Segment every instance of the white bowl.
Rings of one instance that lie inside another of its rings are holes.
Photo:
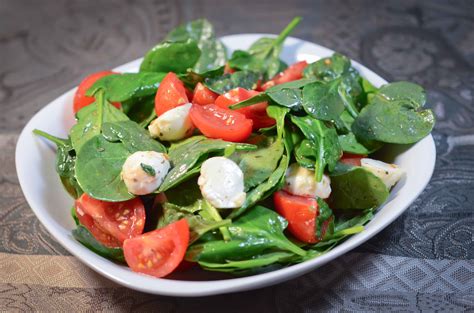
[[[67,137],[68,131],[74,122],[72,108],[72,102],[75,89],[67,92],[46,106],[33,117],[24,128],[19,138],[16,149],[16,166],[20,184],[27,201],[40,221],[59,243],[66,249],[95,271],[124,286],[148,293],[177,296],[197,296],[212,295],[258,288],[277,283],[296,277],[319,267],[358,246],[382,230],[404,212],[423,190],[430,180],[435,164],[435,146],[431,134],[413,146],[390,146],[386,151],[386,158],[401,166],[406,172],[406,176],[395,187],[386,203],[379,208],[373,220],[368,224],[363,232],[353,236],[324,255],[308,261],[271,272],[248,277],[217,279],[214,273],[207,272],[183,274],[179,279],[159,279],[135,273],[127,267],[116,264],[94,253],[73,239],[71,231],[74,227],[74,223],[70,215],[70,211],[73,201],[64,190],[55,171],[55,150],[48,142],[33,135],[32,131],[36,128],[60,137]],[[282,56],[283,60],[289,63],[302,60],[312,62],[322,57],[331,55],[334,51],[309,42],[290,37],[286,40]],[[244,34],[223,37],[222,40],[230,52],[237,49],[245,49],[264,34]],[[361,74],[375,85],[379,86],[386,83],[384,79],[365,67],[353,61],[353,65],[359,70]],[[136,60],[114,69],[121,72],[133,72],[137,70],[141,60]]]

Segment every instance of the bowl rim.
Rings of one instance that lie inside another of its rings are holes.
[[[285,280],[299,276],[319,267],[359,246],[385,228],[403,213],[418,197],[430,180],[434,170],[436,155],[434,140],[431,134],[417,144],[423,143],[431,152],[431,158],[427,162],[427,173],[424,177],[419,189],[413,199],[405,201],[404,207],[395,214],[386,219],[377,227],[367,228],[360,233],[350,237],[351,243],[347,244],[347,240],[330,251],[315,258],[270,272],[250,276],[219,280],[197,281],[175,280],[152,277],[131,272],[130,270],[126,272],[110,267],[110,261],[97,255],[74,240],[71,235],[67,236],[58,229],[59,224],[52,219],[47,212],[37,206],[31,195],[26,189],[28,175],[23,166],[24,159],[21,152],[25,149],[24,145],[27,136],[31,136],[36,120],[57,102],[61,102],[70,94],[76,91],[75,87],[60,96],[45,106],[30,119],[21,132],[17,142],[15,153],[15,161],[17,173],[22,191],[28,204],[36,216],[54,238],[69,252],[94,271],[123,286],[143,292],[163,295],[193,297],[221,294],[258,288],[281,282]],[[264,36],[276,36],[271,34],[253,33],[245,33],[226,36],[219,38],[223,41],[236,40],[250,40]],[[330,54],[335,51],[314,43],[293,37],[288,37],[286,42],[290,41],[308,45],[321,51],[325,54]],[[387,81],[366,67],[351,59],[354,66],[359,70],[363,69],[365,77],[370,81],[369,76],[385,83]],[[139,63],[142,58],[117,66],[114,70],[121,70]],[[94,257],[85,252],[84,249],[95,255]],[[379,209],[385,207],[385,203]]]

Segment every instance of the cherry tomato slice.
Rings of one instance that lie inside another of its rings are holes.
[[[103,71],[91,74],[85,78],[83,80],[78,87],[74,97],[73,104],[73,110],[75,114],[82,108],[91,104],[95,101],[95,98],[87,96],[86,95],[87,90],[98,80],[103,77],[117,73],[110,71]],[[121,104],[117,102],[112,103],[115,107],[120,108]]]
[[[161,82],[158,88],[155,98],[155,110],[157,117],[168,111],[178,106],[183,104],[188,103],[188,98],[186,93],[186,89],[182,81],[181,82],[175,73],[169,72],[164,78]]]
[[[253,105],[235,110],[244,115],[253,121],[253,129],[256,130],[263,128],[272,126],[275,124],[275,120],[267,115],[266,110],[268,106],[268,102],[261,102]],[[248,99],[260,93],[259,92],[238,87],[238,88],[233,89],[222,95],[217,98],[215,102],[216,105],[223,108],[227,108],[232,105],[237,103]]]
[[[318,213],[318,204],[316,199],[307,197],[295,196],[283,191],[279,191],[274,194],[274,203],[276,211],[288,221],[288,229],[293,236],[299,240],[308,243],[315,243],[318,241],[316,237],[315,220]]]
[[[145,224],[145,211],[143,203],[138,197],[127,201],[119,202],[108,202],[95,199],[84,193],[80,198],[76,200],[76,207],[91,217],[95,224],[102,230],[115,238],[121,243],[126,239],[142,234]]]
[[[243,114],[229,109],[225,109],[212,104],[204,106],[193,105],[190,111],[190,116],[193,123],[206,137],[211,138],[223,139],[223,140],[235,142],[243,142],[251,135],[253,121],[246,118]]]
[[[262,85],[261,90],[265,90],[273,86],[284,83],[300,79],[303,77],[303,72],[304,70],[307,66],[308,65],[306,61],[301,61],[296,63],[295,63],[283,71],[278,74],[273,78]]]
[[[121,246],[121,243],[117,239],[101,229],[94,221],[91,216],[85,213],[80,207],[76,205],[75,208],[76,216],[78,217],[80,224],[84,226],[92,234],[95,239],[105,246],[111,248],[116,248]]]
[[[133,271],[146,274],[157,277],[163,277],[171,273],[179,266],[185,255],[186,250],[189,243],[189,227],[185,218],[160,229],[146,233],[140,236],[125,240],[123,247],[126,262]]]
[[[192,103],[200,105],[214,104],[216,99],[219,95],[218,94],[213,92],[208,88],[201,83],[198,83],[195,88],[194,90]]]
[[[349,153],[344,152],[340,160],[340,162],[346,164],[354,166],[361,166],[361,159],[366,157],[366,155],[360,155]]]

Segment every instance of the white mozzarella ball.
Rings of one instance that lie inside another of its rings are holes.
[[[368,158],[361,158],[361,166],[369,171],[382,180],[389,190],[393,186],[400,180],[404,173],[404,172],[399,166]]]
[[[185,138],[192,134],[194,127],[189,115],[192,104],[188,103],[179,106],[168,111],[164,113],[156,119],[152,121],[148,128],[150,133],[153,138],[158,138],[165,141],[173,141]]]
[[[244,191],[244,176],[242,171],[236,163],[231,160],[224,157],[212,157],[204,162],[201,167],[200,174],[198,181],[202,195],[211,205],[217,208],[238,208],[245,202],[246,194]]]
[[[330,179],[327,175],[324,174],[320,182],[316,182],[315,176],[315,172],[306,168],[302,167],[297,163],[292,163],[289,167],[286,172],[285,177],[285,184],[283,189],[288,192],[294,195],[308,197],[316,198],[316,197],[324,199],[328,198],[331,194]]]
[[[153,151],[138,151],[129,156],[123,165],[122,169],[121,176],[129,192],[136,195],[145,195],[154,192],[162,183],[170,168],[170,163],[166,154],[160,153]]]

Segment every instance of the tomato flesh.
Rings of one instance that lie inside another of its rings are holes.
[[[315,243],[319,241],[316,237],[315,220],[318,213],[318,204],[316,199],[307,197],[295,196],[283,191],[279,191],[274,194],[274,204],[277,212],[285,218],[288,222],[288,230],[294,237],[306,243]]]
[[[201,83],[198,83],[195,88],[194,90],[192,103],[195,104],[201,105],[214,104],[216,100],[216,99],[219,95],[218,94],[213,92],[208,88]]]
[[[253,105],[235,110],[236,111],[245,115],[249,119],[253,120],[253,129],[256,130],[263,128],[272,126],[276,123],[274,119],[269,117],[266,112],[266,108],[268,107],[268,102],[261,102]],[[238,87],[238,88],[233,89],[222,95],[217,98],[215,102],[216,105],[222,108],[227,108],[232,105],[237,103],[248,99],[260,93],[257,91],[251,90],[247,90],[243,88]]]
[[[105,246],[111,248],[116,248],[121,246],[121,243],[117,239],[106,232],[99,227],[94,221],[91,216],[84,212],[80,207],[76,205],[75,210],[76,215],[81,225],[88,229],[95,239]]]
[[[265,90],[276,85],[300,79],[303,77],[303,72],[306,67],[307,67],[308,63],[305,61],[300,61],[290,66],[282,72],[278,74],[273,78],[262,85],[261,90]]]
[[[186,93],[186,89],[182,81],[181,82],[175,73],[169,72],[164,78],[161,82],[158,88],[155,98],[155,110],[157,117],[168,111],[178,106],[183,104],[188,103],[188,97]]]
[[[252,131],[252,120],[248,119],[242,114],[232,110],[219,107],[213,104],[203,106],[194,104],[190,111],[190,117],[194,125],[208,138],[222,139],[227,141],[238,142],[243,142],[249,137]]]
[[[127,201],[119,202],[108,202],[95,199],[84,193],[80,198],[76,200],[76,208],[90,217],[93,221],[93,225],[105,233],[116,239],[119,243],[123,243],[126,239],[134,237],[142,233],[145,225],[145,210],[142,202],[138,197]],[[89,225],[83,223],[85,227],[89,229],[94,236],[93,230],[86,227]]]
[[[163,277],[174,271],[180,264],[184,258],[187,247],[189,243],[189,227],[185,218],[159,229],[146,233],[140,236],[125,240],[123,247],[126,262],[133,271],[157,277]]]
[[[73,104],[73,110],[75,114],[82,108],[91,104],[95,101],[95,97],[86,96],[87,90],[98,80],[103,77],[117,73],[110,71],[103,71],[91,74],[85,78],[83,80],[79,85],[74,97]],[[113,105],[118,108],[121,108],[121,104],[118,102],[114,102]]]
[[[357,166],[361,166],[361,159],[366,157],[366,155],[360,155],[349,153],[345,153],[344,151],[342,158],[341,156],[340,162],[348,165]]]

